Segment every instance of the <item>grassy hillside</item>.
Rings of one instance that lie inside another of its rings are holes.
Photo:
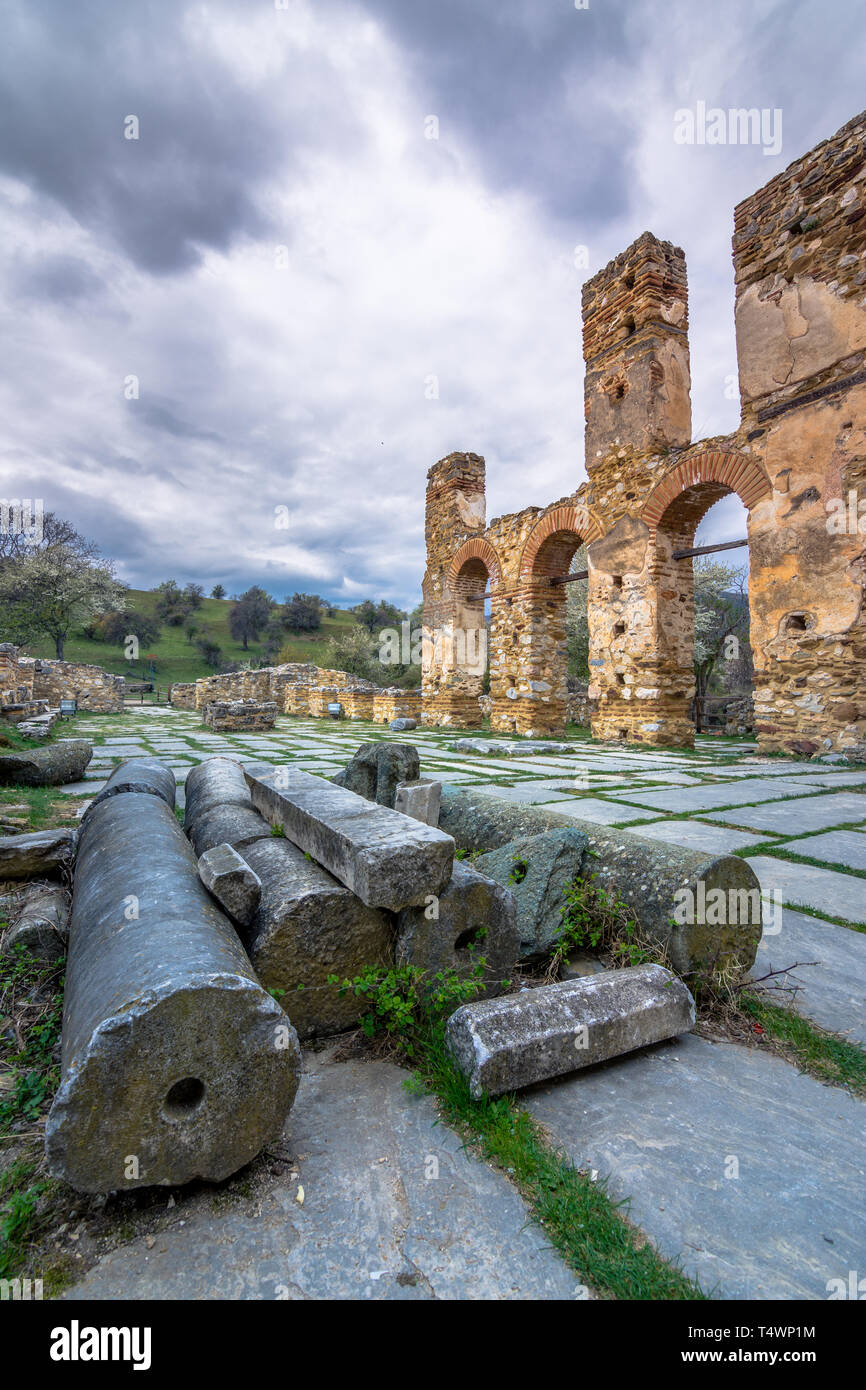
[[[202,659],[194,643],[189,642],[182,628],[163,625],[159,641],[147,650],[142,649],[142,659],[131,666],[123,657],[122,648],[84,637],[79,631],[66,641],[65,660],[95,664],[110,672],[139,678],[149,676],[148,656],[153,656],[156,669],[154,680],[161,685],[190,681],[212,673]],[[249,661],[257,665],[262,659],[262,644],[251,641],[247,652],[230,636],[228,622],[232,601],[205,598],[196,613],[202,632],[222,648],[224,663]],[[285,645],[288,660],[325,664],[325,646],[329,638],[340,635],[356,623],[354,615],[341,611],[332,619],[325,618],[318,632],[302,635],[286,634]],[[157,595],[151,592],[129,589],[127,607],[149,615],[154,613]],[[44,641],[29,645],[28,654],[43,657],[55,657],[53,643]]]

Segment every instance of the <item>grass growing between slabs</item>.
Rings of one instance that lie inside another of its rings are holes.
[[[414,1068],[406,1089],[434,1098],[441,1116],[479,1158],[503,1172],[519,1190],[534,1221],[542,1228],[549,1243],[576,1274],[587,1291],[604,1298],[648,1301],[706,1299],[704,1291],[674,1264],[664,1259],[624,1214],[626,1203],[613,1200],[603,1183],[577,1167],[549,1142],[542,1127],[510,1096],[474,1100],[467,1081],[452,1063],[445,1046],[445,1028],[449,1012],[478,993],[486,962],[479,956],[470,977],[461,979],[452,971],[442,971],[428,979],[418,967],[406,966],[368,971],[365,975],[342,981],[342,989],[367,1002],[370,1011],[362,1018],[362,1030],[369,1039],[385,1038],[391,1054]]]
[[[740,1006],[744,1014],[753,1021],[753,1025],[768,1034],[798,1068],[819,1081],[844,1088],[861,1097],[866,1097],[866,1051],[857,1044],[819,1027],[810,1020],[791,1009],[773,1003],[764,996],[745,990]]]

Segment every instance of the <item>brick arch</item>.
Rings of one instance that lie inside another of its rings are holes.
[[[532,578],[538,553],[546,540],[555,533],[566,532],[574,534],[581,543],[588,543],[602,535],[602,528],[589,510],[581,504],[563,504],[546,513],[536,524],[526,541],[521,559],[519,571],[521,579]]]
[[[735,492],[749,511],[772,490],[769,478],[762,466],[749,456],[728,451],[705,451],[680,462],[655,486],[644,505],[641,515],[653,536],[662,517],[670,504],[686,491],[704,483],[714,483]]]
[[[447,574],[446,583],[448,591],[453,591],[463,566],[470,560],[476,559],[481,561],[487,570],[492,587],[499,583],[501,578],[501,566],[495,550],[491,543],[484,537],[474,537],[463,543],[451,561]]]

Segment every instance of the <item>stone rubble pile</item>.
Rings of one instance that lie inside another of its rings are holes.
[[[440,784],[421,777],[417,749],[407,744],[364,744],[334,782],[291,768],[211,756],[188,772],[183,829],[175,814],[175,775],[155,757],[134,758],[117,767],[85,813],[79,830],[0,838],[0,877],[67,874],[75,857],[60,1086],[46,1126],[49,1170],[84,1192],[228,1177],[281,1132],[298,1086],[301,1042],[352,1028],[370,1005],[340,985],[376,967],[415,966],[431,981],[443,970],[480,980],[479,998],[456,1011],[448,1025],[449,1047],[476,1095],[514,1089],[686,1031],[695,1022],[691,996],[677,976],[659,966],[592,974],[510,993],[520,958],[542,958],[556,943],[565,884],[587,875],[598,828],[512,817],[515,807],[485,796],[483,810],[446,787],[437,826]],[[624,845],[606,843],[591,872],[624,858],[641,880],[648,927],[665,913],[673,886],[722,864],[620,833]],[[12,935],[49,957],[65,945],[67,897],[62,888],[43,883],[27,900]],[[425,814],[406,815],[398,807],[423,793]],[[457,847],[486,850],[474,864],[454,856]],[[670,942],[673,965],[689,956]]]

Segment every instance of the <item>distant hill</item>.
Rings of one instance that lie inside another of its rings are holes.
[[[122,648],[74,634],[65,643],[65,660],[95,664],[112,673],[127,675],[134,679],[149,678],[149,655],[154,657],[156,672],[153,678],[160,685],[191,681],[212,673],[201,658],[194,641],[190,644],[182,628],[163,625],[160,640],[141,655],[142,659],[131,665],[123,657]],[[208,637],[222,648],[224,664],[248,661],[257,665],[263,658],[263,645],[250,640],[247,652],[230,635],[228,621],[232,601],[205,598],[195,614]],[[290,661],[325,663],[325,646],[329,638],[340,635],[357,623],[354,614],[340,610],[333,619],[324,618],[320,630],[309,634],[286,634],[284,643]],[[154,613],[157,597],[154,592],[129,589],[126,607],[150,615]],[[55,652],[51,641],[29,644],[30,655],[54,658]]]

